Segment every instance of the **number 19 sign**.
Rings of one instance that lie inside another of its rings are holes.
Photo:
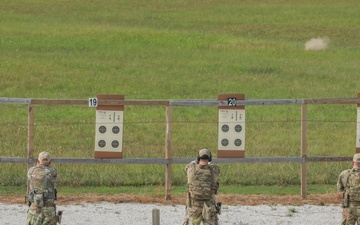
[[[98,99],[96,98],[89,98],[88,101],[88,106],[91,107],[97,107],[98,105]]]

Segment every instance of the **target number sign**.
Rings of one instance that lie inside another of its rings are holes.
[[[98,99],[96,98],[89,98],[88,101],[88,106],[91,107],[97,107],[98,105]]]
[[[237,99],[235,98],[228,98],[228,106],[236,106],[237,104]]]

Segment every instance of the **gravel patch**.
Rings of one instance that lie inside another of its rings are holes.
[[[128,203],[116,204],[104,202],[93,204],[65,205],[57,206],[58,210],[63,210],[63,215],[62,224],[69,225],[79,225],[98,224],[107,225],[120,224],[143,225],[152,225],[152,211],[157,208],[160,212],[160,224],[181,225],[185,212],[185,205],[179,205],[142,204],[134,203]],[[245,206],[231,206],[223,205],[222,212],[219,216],[219,221],[221,225],[251,225],[255,224],[280,225],[317,225],[319,224],[336,225],[341,223],[341,209],[340,205],[317,206],[313,205],[291,206],[269,205]],[[8,204],[0,203],[0,225],[17,225],[26,223],[27,205],[21,204]]]

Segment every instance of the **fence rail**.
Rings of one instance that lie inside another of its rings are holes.
[[[325,99],[279,99],[241,100],[237,100],[237,105],[249,106],[272,105],[285,105],[318,104],[360,104],[360,98],[327,98]],[[99,104],[104,105],[152,105],[175,106],[227,106],[227,101],[221,100],[99,100]],[[38,99],[20,98],[16,98],[0,97],[0,104],[49,104],[82,105],[88,105],[88,100],[81,100],[49,99]]]
[[[158,158],[134,158],[112,159],[103,159],[81,158],[53,158],[51,163],[64,164],[186,164],[195,159],[193,158],[174,158],[170,159]],[[287,162],[296,163],[321,162],[339,162],[352,161],[352,157],[343,156],[337,157],[330,157],[319,156],[317,157],[257,157],[235,158],[214,158],[212,161],[215,163],[227,164],[236,163],[289,163]],[[37,159],[32,158],[18,157],[0,157],[0,163],[36,163]]]

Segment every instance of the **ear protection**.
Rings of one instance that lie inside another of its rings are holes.
[[[202,149],[198,151],[197,158],[197,162],[201,161],[200,160],[200,154],[201,150],[207,150],[209,153],[209,157],[208,161],[211,162],[212,160],[212,155],[210,151],[206,148],[202,148]]]

